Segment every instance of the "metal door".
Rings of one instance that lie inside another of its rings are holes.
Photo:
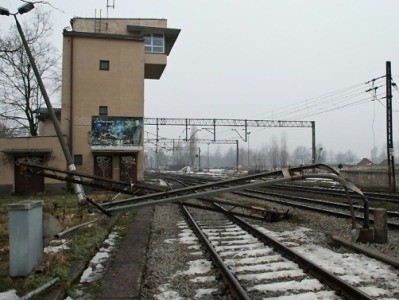
[[[136,159],[137,155],[135,154],[133,155],[126,155],[120,156],[120,181],[129,182],[136,182],[137,180],[137,168]]]
[[[112,179],[112,156],[106,155],[96,155],[98,156],[94,156],[94,175],[106,178]]]
[[[44,192],[44,177],[40,175],[32,174],[27,173],[26,164],[37,164],[44,165],[44,156],[17,156],[14,158],[15,188],[15,194],[22,194],[39,193]]]

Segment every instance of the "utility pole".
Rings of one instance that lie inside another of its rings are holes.
[[[201,169],[201,149],[202,148],[198,147],[198,171],[202,170]]]
[[[239,169],[239,142],[240,141],[236,140],[236,170],[238,173]]]
[[[312,131],[312,163],[315,164],[316,162],[316,140],[315,125],[315,121],[311,121]]]
[[[250,169],[250,147],[249,140],[249,136],[251,132],[246,132],[246,137],[248,148],[248,169]]]
[[[393,137],[392,113],[392,89],[391,66],[391,62],[387,60],[386,65],[386,115],[387,137],[387,152],[388,174],[388,179],[390,192],[396,193],[396,189],[395,166],[394,158]]]
[[[65,141],[59,124],[57,120],[51,103],[43,82],[40,74],[29,46],[17,17],[16,18],[17,13],[12,14],[15,20],[17,28],[30,63],[34,72],[36,78],[50,117],[54,126],[55,130],[57,136],[67,164],[68,171],[77,171],[72,157],[67,145]],[[73,183],[72,185],[76,195],[78,199],[78,203],[81,205],[87,204],[87,200],[82,184]],[[27,12],[34,8],[33,4],[28,2],[28,3],[22,6],[18,9],[20,14]],[[4,11],[4,8],[0,13],[1,14],[7,14],[8,11]]]

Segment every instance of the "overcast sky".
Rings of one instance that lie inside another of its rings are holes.
[[[379,0],[305,0],[255,0],[251,1],[221,0],[167,0],[163,1],[141,0],[115,0],[115,8],[109,8],[109,17],[140,18],[167,18],[169,28],[180,28],[181,32],[168,58],[168,64],[160,80],[147,80],[145,94],[145,116],[150,117],[268,119],[316,121],[316,140],[326,150],[332,149],[336,152],[344,152],[350,149],[361,157],[369,157],[371,148],[375,146],[382,148],[386,141],[385,108],[385,78],[376,80],[377,98],[365,91],[373,86],[368,81],[385,75],[385,61],[392,61],[393,80],[399,82],[399,38],[399,1]],[[71,17],[94,17],[96,11],[106,18],[106,0],[49,1],[60,10],[53,9],[54,43],[61,49],[63,27],[68,27]],[[311,146],[311,130],[307,128],[262,129],[251,128],[251,149],[270,142],[272,136],[280,137],[281,133],[285,132],[291,152],[297,145]],[[398,91],[393,89],[393,115],[395,144],[399,136]],[[240,139],[237,133],[228,128],[220,128],[216,138],[223,139]],[[174,131],[161,127],[159,134],[164,137],[175,138],[182,133],[183,128]],[[21,2],[16,0],[0,0],[0,5],[14,12]],[[209,133],[203,129],[199,134],[199,138],[210,138]],[[1,17],[1,23],[6,25],[10,18]],[[29,18],[28,14],[20,16],[20,20]],[[152,128],[145,129],[154,132]]]

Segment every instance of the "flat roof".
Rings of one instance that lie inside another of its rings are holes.
[[[144,40],[142,36],[140,35],[135,35],[117,34],[111,33],[113,34],[105,33],[88,32],[74,31],[75,30],[69,31],[64,29],[63,34],[65,36],[81,37],[92,38],[110,39],[125,40],[129,40],[142,41]]]

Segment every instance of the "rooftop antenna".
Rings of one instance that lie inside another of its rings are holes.
[[[114,10],[115,6],[115,0],[112,0],[112,4],[110,4],[110,0],[107,0],[107,6],[106,4],[107,12],[106,18],[108,19],[108,14],[109,8],[113,8]]]

